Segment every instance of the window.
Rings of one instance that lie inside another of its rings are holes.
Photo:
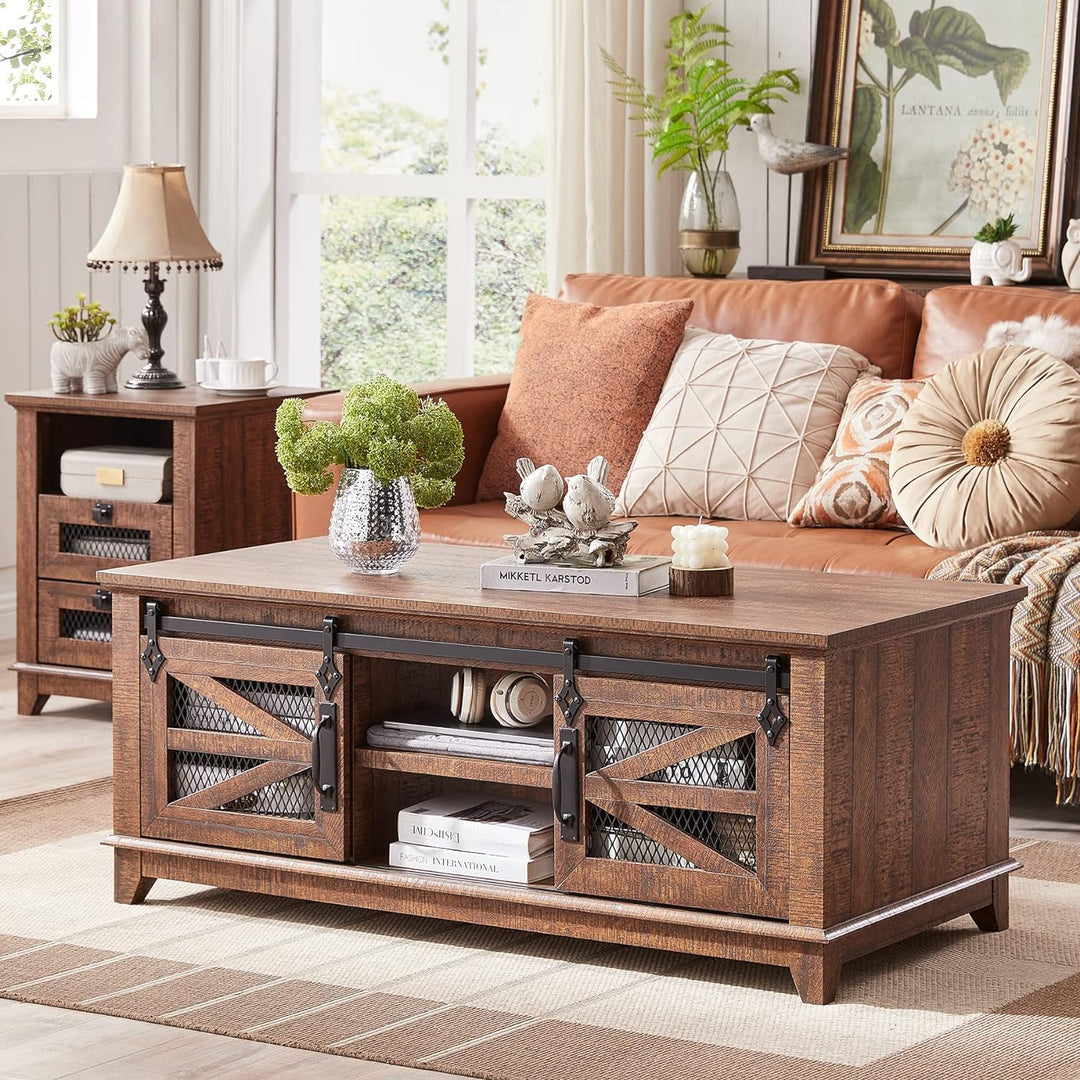
[[[551,0],[412,0],[404,4],[358,4],[351,0],[322,0],[321,5],[290,1],[280,26],[286,70],[279,81],[279,155],[276,323],[279,353],[289,359],[291,380],[343,386],[382,372],[407,381],[510,370],[525,296],[545,289],[544,68]]]
[[[65,58],[60,55],[61,35],[60,24],[63,14],[63,0],[0,0],[0,117],[23,116],[40,117],[65,115],[63,70]]]

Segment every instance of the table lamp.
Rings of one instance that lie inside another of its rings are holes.
[[[175,266],[179,270],[221,270],[222,256],[211,245],[200,224],[186,182],[184,165],[161,165],[153,163],[125,166],[123,179],[113,213],[101,237],[87,257],[87,266],[94,271],[110,271],[112,264],[119,264],[123,271],[145,272],[144,286],[148,299],[141,318],[149,341],[149,361],[125,382],[128,389],[179,389],[184,385],[176,374],[162,366],[161,336],[168,319],[160,298],[166,284],[159,275],[162,263],[167,273]]]

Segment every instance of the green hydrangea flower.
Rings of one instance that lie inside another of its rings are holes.
[[[336,464],[369,469],[383,482],[408,476],[418,505],[424,509],[442,505],[454,495],[454,478],[464,462],[464,439],[461,424],[445,402],[419,398],[414,389],[382,375],[372,380],[349,390],[344,399],[340,425],[327,421],[305,424],[303,399],[288,399],[280,405],[276,416],[277,454],[291,489],[301,494],[317,494],[327,490],[334,480],[328,466]]]
[[[296,398],[284,400],[277,410],[275,428],[277,436],[276,452],[290,488],[300,494],[319,494],[327,490],[334,481],[333,473],[328,470],[331,464],[344,464],[345,458],[340,429],[332,421],[319,421],[307,427],[303,420],[305,400]]]

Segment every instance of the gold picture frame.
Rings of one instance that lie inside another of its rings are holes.
[[[933,0],[821,0],[808,134],[811,141],[849,147],[848,159],[806,176],[800,235],[800,261],[845,271],[903,276],[966,276],[973,233],[986,221],[1012,213],[1019,225],[1016,235],[1038,279],[1056,278],[1061,242],[1077,202],[1077,159],[1080,154],[1080,84],[1076,65],[1078,0],[1024,0],[1022,18],[1016,0],[955,0],[948,6]]]

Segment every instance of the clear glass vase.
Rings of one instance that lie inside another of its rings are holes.
[[[345,468],[341,474],[333,507],[329,531],[329,544],[332,551],[353,573],[392,575],[417,552],[420,539],[419,515],[409,479],[403,477],[387,482],[380,481],[367,469]]]
[[[679,228],[680,253],[687,271],[694,276],[714,278],[727,276],[735,266],[740,250],[739,232],[741,221],[736,193],[729,173],[721,170],[710,174],[712,184],[706,185],[698,171],[690,173],[684,191],[680,209]]]

